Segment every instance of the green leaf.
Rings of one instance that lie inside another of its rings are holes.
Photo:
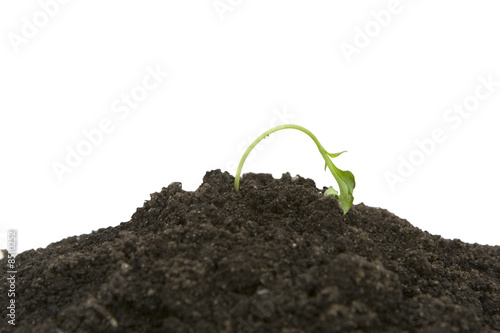
[[[325,196],[330,195],[337,199],[339,199],[338,192],[339,191],[336,191],[332,186],[328,188],[324,193]]]
[[[345,152],[346,152],[348,151],[344,151],[337,153],[329,153],[325,151],[326,154],[332,158],[338,157],[340,155]]]
[[[338,157],[340,155],[345,152],[346,152],[348,151],[344,151],[337,153],[329,153],[325,151],[324,152],[324,153],[332,158]],[[327,167],[327,163],[325,161],[325,165],[324,169],[325,171]]]
[[[346,214],[352,206],[353,202],[353,192],[355,185],[355,179],[353,174],[349,171],[344,171],[337,168],[333,163],[330,158],[325,157],[325,161],[329,169],[336,180],[339,186],[340,192],[339,201],[340,199],[340,206],[343,210],[344,214]],[[331,154],[325,153],[329,156]]]

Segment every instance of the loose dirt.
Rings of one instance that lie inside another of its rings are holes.
[[[194,191],[184,191],[180,183],[173,183],[155,194],[124,223],[87,234],[67,238],[41,249],[26,251],[17,256],[16,327],[7,324],[6,309],[7,305],[5,259],[1,261],[2,279],[0,332],[312,332],[500,332],[500,247],[464,243],[458,240],[448,240],[421,230],[386,210],[358,204],[344,216],[335,198],[324,196],[312,180],[285,174],[278,180],[267,174],[244,174],[239,193],[233,189],[234,177],[219,170],[207,172],[200,187]]]

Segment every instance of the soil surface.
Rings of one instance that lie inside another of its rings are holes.
[[[233,189],[234,176],[216,169],[207,173],[197,191],[183,191],[180,183],[173,183],[156,194],[133,214],[131,221],[83,235],[66,238],[43,249],[26,251],[17,256],[16,327],[7,324],[6,309],[7,305],[5,259],[1,262],[1,313],[0,332],[311,332],[500,332],[500,247],[464,243],[458,240],[449,240],[423,231],[385,210],[358,204],[344,216],[335,198],[324,196],[312,180],[285,174],[278,180],[267,174],[244,174],[239,193]]]

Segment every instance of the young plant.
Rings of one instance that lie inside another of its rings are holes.
[[[338,183],[340,191],[340,197],[337,192],[333,187],[329,187],[325,192],[324,195],[330,195],[340,200],[340,205],[345,215],[353,205],[353,192],[355,185],[355,179],[353,174],[349,171],[344,171],[337,168],[333,163],[331,159],[340,155],[346,151],[344,151],[337,153],[328,153],[319,142],[315,135],[305,128],[301,126],[292,124],[285,124],[274,127],[265,132],[252,142],[243,155],[238,166],[234,184],[235,190],[238,191],[241,171],[244,163],[251,150],[263,139],[274,132],[285,129],[295,129],[303,132],[309,136],[315,143],[320,153],[325,161],[325,171],[327,166],[328,168]]]

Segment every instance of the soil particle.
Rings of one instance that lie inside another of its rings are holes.
[[[132,216],[130,221],[84,235],[66,238],[45,248],[23,252],[17,256],[16,327],[8,325],[5,313],[7,278],[5,258],[1,263],[2,292],[0,298],[2,313],[0,332],[272,332],[500,332],[500,247],[464,243],[458,240],[448,240],[425,232],[385,210],[358,204],[344,216],[335,198],[323,195],[312,180],[285,173],[280,180],[266,174],[244,174],[238,193],[233,188],[234,176],[215,170],[206,173],[201,186],[196,191],[183,191],[181,183],[173,183],[152,196]]]

